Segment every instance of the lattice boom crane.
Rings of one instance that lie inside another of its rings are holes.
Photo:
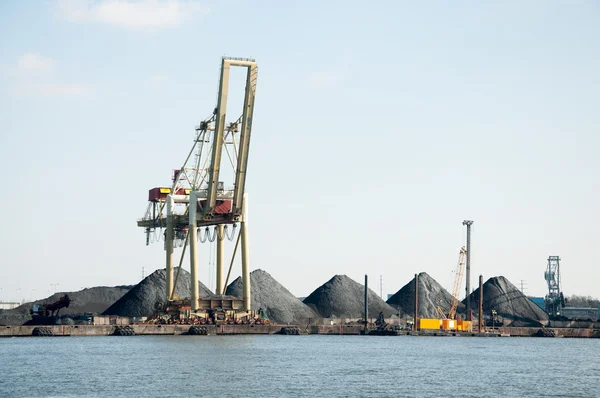
[[[448,319],[455,319],[456,313],[457,308],[459,300],[458,298],[463,277],[464,271],[464,267],[466,260],[467,251],[463,246],[460,251],[458,264],[455,270],[455,277],[452,296],[452,302],[449,313]]]

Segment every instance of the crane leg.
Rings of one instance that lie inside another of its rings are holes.
[[[196,227],[189,229],[190,239],[189,243],[190,247],[190,259],[191,281],[190,292],[191,290],[191,310],[194,312],[198,310],[199,289],[198,282],[198,268],[197,245],[198,245],[197,238],[197,231]]]
[[[240,234],[241,238],[242,260],[242,275],[243,289],[244,309],[248,312],[251,308],[251,286],[249,266],[249,256],[247,214],[247,193],[245,196],[243,203],[243,220],[241,223],[241,227]]]
[[[224,234],[224,226],[225,225],[221,224],[217,226],[216,240],[217,238],[216,261],[216,283],[215,294],[220,295],[224,294],[226,288],[223,284],[223,272],[224,250],[224,241],[225,237]]]
[[[189,242],[190,252],[190,262],[191,284],[190,288],[191,294],[191,311],[196,312],[199,307],[199,297],[198,274],[198,263],[197,248],[198,244],[197,235],[197,225],[196,221],[197,205],[197,198],[194,191],[190,193],[189,216],[189,226],[188,233],[190,236]]]
[[[173,207],[174,203],[171,195],[167,195],[167,226],[165,243],[166,247],[166,296],[167,304],[171,299],[171,294],[173,291],[173,257],[174,259],[173,251],[174,237],[173,214]]]

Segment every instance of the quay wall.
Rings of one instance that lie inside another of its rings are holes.
[[[111,336],[119,326],[113,325],[49,325],[47,326],[0,326],[0,337],[21,337],[32,336],[35,328],[40,327],[46,328],[52,331],[53,336]],[[275,334],[281,332],[282,327],[291,325],[282,325],[271,324],[267,325],[211,325],[205,326],[208,335],[265,334]],[[300,334],[347,335],[360,335],[363,329],[362,325],[312,325],[299,327]],[[188,332],[190,325],[156,325],[136,324],[129,326],[134,329],[135,335],[182,335]],[[486,333],[470,333],[458,332],[453,334],[463,336],[497,336],[528,337],[535,335],[540,328],[502,327]],[[600,338],[600,329],[568,328],[546,328],[546,330],[553,330],[556,337],[579,338]],[[406,330],[401,330],[399,335],[435,335],[426,331],[416,333]],[[438,333],[436,335],[452,335],[452,333]]]

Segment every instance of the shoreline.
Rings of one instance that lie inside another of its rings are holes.
[[[474,332],[452,332],[427,330],[417,331],[403,330],[395,331],[394,336],[458,337],[543,337],[535,335],[541,330],[547,332],[545,338],[600,338],[600,329],[580,328],[546,328],[502,327],[482,333]],[[266,325],[205,325],[206,335],[252,335],[291,334],[284,331],[295,327],[301,335],[364,335],[363,327],[359,325],[344,326],[328,325],[311,325],[307,326],[293,325],[270,324]],[[40,337],[39,332],[42,327],[43,336],[65,337],[70,336],[107,336],[118,335],[124,326],[114,325],[29,325],[27,326],[0,326],[0,337]],[[130,335],[142,336],[157,335],[188,335],[191,325],[156,325],[134,324],[126,327],[131,331]]]

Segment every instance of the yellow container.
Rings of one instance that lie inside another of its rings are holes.
[[[461,328],[459,330],[463,331],[472,332],[472,321],[459,321],[460,325]]]
[[[458,321],[451,319],[444,319],[440,322],[442,322],[442,329],[447,330],[456,330]]]
[[[421,330],[428,329],[430,329],[439,330],[441,326],[441,320],[439,319],[432,319],[422,318],[420,319],[419,320],[419,326]]]

